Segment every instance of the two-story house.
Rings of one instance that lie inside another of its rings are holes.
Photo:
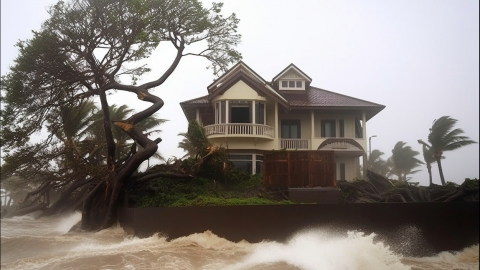
[[[284,69],[269,82],[264,79],[243,62],[239,62],[224,74],[207,87],[207,95],[179,103],[189,121],[196,120],[203,124],[207,137],[213,144],[220,145],[228,148],[230,159],[236,167],[244,169],[251,173],[262,173],[263,154],[265,151],[285,149],[290,150],[303,150],[334,151],[336,180],[352,180],[360,177],[360,158],[366,164],[367,135],[366,122],[386,107],[385,106],[311,86],[312,79],[292,63]]]

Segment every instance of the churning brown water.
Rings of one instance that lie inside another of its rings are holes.
[[[357,232],[346,232],[342,235],[322,230],[314,230],[298,232],[286,243],[273,242],[249,243],[245,241],[235,243],[219,237],[209,231],[168,241],[160,235],[140,239],[135,237],[127,236],[121,228],[113,228],[94,233],[80,232],[68,232],[73,225],[80,220],[80,214],[76,213],[68,216],[45,218],[37,220],[30,216],[1,219],[1,269],[137,269],[225,269],[229,270],[252,269],[415,269],[479,269],[479,248],[478,244],[456,252],[443,252],[433,257],[405,257],[395,252],[376,238],[375,234],[367,235]]]

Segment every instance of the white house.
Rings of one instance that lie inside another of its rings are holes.
[[[208,138],[213,144],[220,145],[228,148],[230,159],[236,166],[252,173],[262,173],[263,152],[271,150],[333,150],[335,155],[336,180],[352,180],[359,177],[360,165],[360,158],[366,159],[367,139],[367,121],[383,110],[385,106],[311,86],[312,79],[292,63],[284,69],[269,82],[264,79],[243,62],[239,62],[224,74],[207,87],[208,94],[204,96],[182,102],[180,104],[188,120],[196,120],[203,124]]]

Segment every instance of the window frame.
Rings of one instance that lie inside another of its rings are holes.
[[[333,119],[325,119],[321,120],[321,126],[320,124],[321,131],[320,133],[322,138],[336,138],[336,121]],[[325,124],[326,124],[328,123],[332,124],[331,132],[332,132],[331,136],[327,136],[326,131]]]
[[[299,119],[281,119],[280,124],[280,135],[281,139],[301,139],[301,120]],[[297,132],[298,136],[296,138],[292,138],[291,135],[291,128],[290,128],[292,125],[296,125],[297,127]],[[283,127],[284,125],[288,125],[289,126],[289,137],[283,137]]]
[[[280,80],[279,85],[279,90],[305,90],[305,82],[304,80],[292,79],[283,79],[285,80]],[[300,85],[297,84],[300,83]],[[285,83],[286,85],[286,86],[284,85]],[[294,86],[291,86],[292,85]]]

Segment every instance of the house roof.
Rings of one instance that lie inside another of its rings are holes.
[[[315,87],[310,86],[304,91],[292,90],[294,91],[282,90],[281,91],[274,89],[270,82],[267,82],[241,61],[207,87],[209,95],[204,96],[182,102],[180,104],[188,120],[195,119],[196,108],[209,107],[212,99],[216,96],[222,94],[234,84],[240,80],[244,81],[247,84],[253,89],[263,95],[268,96],[276,100],[286,108],[291,110],[294,109],[317,109],[335,110],[340,109],[361,110],[366,112],[367,121],[386,107],[383,105],[352,97]],[[295,65],[291,64],[274,78],[275,80],[281,77],[284,73],[293,68],[311,81],[309,77],[299,69]]]
[[[211,84],[207,87],[208,92],[209,92],[213,91],[232,76],[239,70],[243,70],[247,71],[246,74],[254,79],[259,81],[260,83],[265,84],[268,82],[265,80],[252,69],[242,61],[239,61],[239,62],[218,78]]]
[[[290,109],[362,109],[367,111],[367,120],[371,118],[386,107],[380,104],[375,103],[356,98],[315,87],[308,87],[305,93],[299,93],[299,91],[281,91],[282,95],[289,101]]]
[[[180,106],[181,106],[184,113],[188,120],[189,121],[196,119],[196,112],[197,108],[208,107],[206,108],[211,107],[210,102],[208,99],[208,95],[207,95],[193,99],[181,102],[180,101]]]
[[[268,83],[260,81],[249,75],[248,71],[242,69],[238,69],[233,73],[231,73],[227,81],[224,82],[209,93],[208,98],[210,101],[217,96],[223,94],[232,86],[241,80],[258,93],[263,96],[267,96],[273,99],[279,103],[286,108],[288,107],[288,100],[284,98],[281,94],[273,89]]]

